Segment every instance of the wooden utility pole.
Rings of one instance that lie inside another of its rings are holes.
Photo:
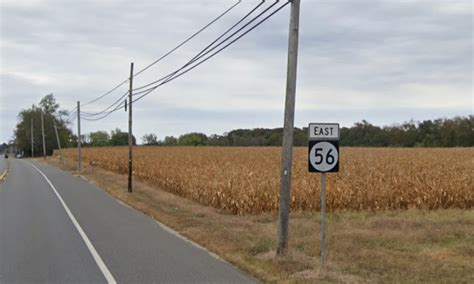
[[[33,131],[33,117],[31,120],[31,156],[33,159],[34,155],[34,140],[33,136],[34,138]]]
[[[77,121],[78,127],[78,136],[77,140],[78,152],[78,171],[80,175],[81,169],[81,134],[80,115],[80,101],[77,101],[77,117],[78,123]]]
[[[64,163],[63,158],[61,150],[61,146],[59,137],[57,128],[54,117],[53,119],[53,122],[56,136],[57,140],[58,148],[60,156],[61,162],[63,165]]]
[[[299,20],[300,0],[291,0],[291,6],[289,32],[288,59],[287,64],[287,79],[286,92],[284,122],[281,166],[280,179],[280,199],[278,219],[277,246],[277,255],[280,256],[286,255],[288,244],[288,231],[290,204],[292,164],[292,153],[293,143],[294,121],[295,98],[297,71],[298,40],[299,28]]]
[[[45,160],[46,158],[46,150],[45,141],[44,126],[43,109],[41,109],[41,123],[42,135],[43,151],[43,156]]]
[[[128,192],[132,193],[132,154],[133,144],[132,123],[132,99],[133,79],[133,75],[134,63],[132,62],[130,66],[129,90],[129,94],[128,97],[129,101],[128,106],[128,143],[129,147],[128,174]]]

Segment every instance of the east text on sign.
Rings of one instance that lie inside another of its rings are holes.
[[[309,139],[312,140],[338,140],[339,138],[339,124],[335,123],[311,123],[313,124],[309,124]]]

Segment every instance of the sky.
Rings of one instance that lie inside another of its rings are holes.
[[[345,127],[364,119],[378,126],[437,118],[472,115],[474,107],[473,96],[473,5],[471,0],[301,0],[297,86],[296,94],[295,127],[305,127],[311,122],[337,122]],[[168,52],[234,4],[236,0],[86,1],[21,0],[0,0],[0,142],[11,140],[21,110],[38,103],[43,96],[53,93],[62,110],[73,110],[79,100],[83,105],[105,93],[128,78],[132,61],[136,72]],[[154,133],[160,138],[194,132],[221,134],[238,128],[283,127],[290,4],[233,45],[183,76],[157,89],[133,105],[134,134],[138,139],[147,133]],[[142,86],[173,71],[181,66],[257,5],[261,1],[243,0],[234,9],[168,57],[134,78],[134,87]],[[126,131],[128,127],[128,115],[123,109],[99,121],[81,121],[82,133],[119,128]],[[98,112],[110,105],[128,90],[127,83],[102,99],[83,106],[80,110],[90,113]],[[70,126],[76,134],[77,125],[74,120]],[[274,3],[268,0],[257,11]]]

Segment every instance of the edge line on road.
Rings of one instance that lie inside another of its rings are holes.
[[[7,169],[3,170],[5,171],[0,175],[0,182],[3,182],[7,175],[9,170]]]
[[[90,252],[94,259],[97,265],[103,274],[106,279],[108,283],[113,284],[117,283],[113,276],[94,247],[92,243],[89,239],[80,225],[70,210],[67,205],[58,192],[52,183],[48,178],[38,167],[28,161],[24,161],[28,164],[31,165],[34,169],[40,173],[50,186],[53,190],[66,212],[68,216],[72,222],[79,233]]]

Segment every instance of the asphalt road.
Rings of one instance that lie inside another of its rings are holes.
[[[8,159],[4,159],[3,157],[3,153],[0,157],[0,177],[3,173],[5,169],[6,170],[9,166],[10,160]]]
[[[50,166],[38,163],[31,164],[24,160],[9,159],[9,174],[4,182],[0,183],[0,283],[189,283],[254,283],[254,279],[244,274],[229,264],[217,259],[204,250],[181,238],[140,212],[125,206],[99,188],[78,177],[73,176]],[[0,169],[8,166],[2,156],[0,160]]]

